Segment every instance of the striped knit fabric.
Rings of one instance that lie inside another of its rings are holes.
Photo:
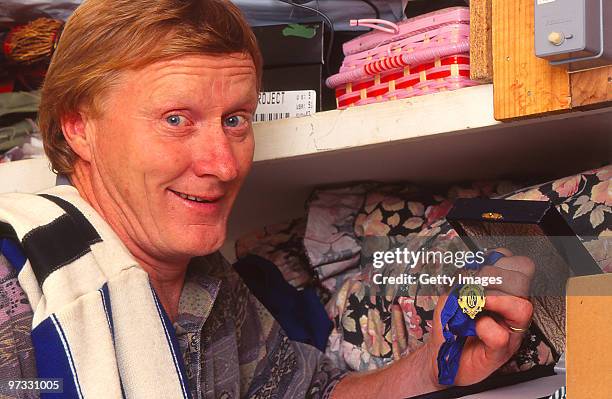
[[[63,378],[64,398],[103,397],[147,398],[151,397],[186,398],[189,394],[181,358],[172,326],[150,284],[147,273],[141,269],[113,231],[71,186],[57,186],[38,195],[16,193],[0,195],[0,236],[19,241],[28,259],[17,265],[19,282],[26,294],[33,310],[32,341],[36,355],[36,365],[39,378]]]

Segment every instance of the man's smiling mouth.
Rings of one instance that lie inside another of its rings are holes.
[[[221,198],[221,196],[217,196],[211,197],[213,196],[202,197],[194,195],[183,193],[175,190],[169,189],[172,192],[178,196],[186,200],[192,201],[200,203],[213,203],[217,201]]]

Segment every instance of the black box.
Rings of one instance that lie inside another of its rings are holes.
[[[325,51],[325,33],[321,23],[314,23],[310,24],[289,24],[254,27],[253,30],[257,39],[264,61],[264,68],[285,66],[291,66],[309,64],[323,64]]]
[[[263,82],[262,91],[271,92],[306,90],[314,90],[316,94],[316,111],[332,110],[336,108],[335,92],[325,85],[325,80],[329,77],[328,70],[333,74],[337,72],[343,60],[342,44],[358,36],[364,32],[335,32],[328,69],[325,64],[330,37],[329,32],[324,24],[320,22],[305,24],[290,24],[255,27],[253,29],[258,41],[264,61]]]
[[[509,249],[514,255],[527,256],[535,263],[536,267],[534,278],[531,284],[531,299],[534,306],[534,324],[539,328],[550,345],[556,352],[556,359],[565,349],[565,305],[566,285],[569,277],[599,274],[603,272],[580,241],[562,216],[550,202],[544,201],[505,200],[491,199],[458,199],[447,216],[448,221],[469,248],[474,251],[503,247]]]
[[[294,24],[266,26],[253,28],[261,50],[264,62],[262,92],[276,92],[314,90],[316,94],[316,111],[335,109],[335,99],[333,91],[327,88],[324,83],[326,76],[324,64],[325,60],[325,31],[321,22],[311,24]],[[279,105],[279,110],[285,110]]]
[[[556,250],[563,259],[574,276],[590,275],[602,273],[600,268],[577,238],[574,232],[552,203],[545,201],[512,200],[492,199],[457,199],[447,216],[448,221],[471,249],[477,249],[486,244],[487,237],[520,236],[541,237],[546,236],[553,246],[541,250]]]

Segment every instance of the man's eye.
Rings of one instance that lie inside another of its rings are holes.
[[[171,115],[166,118],[166,121],[169,125],[177,127],[181,126],[185,124],[186,120],[183,116],[177,115]]]
[[[236,115],[235,115],[227,117],[224,121],[224,125],[228,127],[233,128],[239,127],[246,122],[246,118],[242,116]]]

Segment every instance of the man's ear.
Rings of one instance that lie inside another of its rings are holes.
[[[86,116],[83,112],[78,111],[73,113],[65,115],[61,118],[61,126],[64,137],[71,148],[82,160],[89,162],[91,161],[91,146],[93,137],[91,137],[91,126],[88,126],[88,120]]]

